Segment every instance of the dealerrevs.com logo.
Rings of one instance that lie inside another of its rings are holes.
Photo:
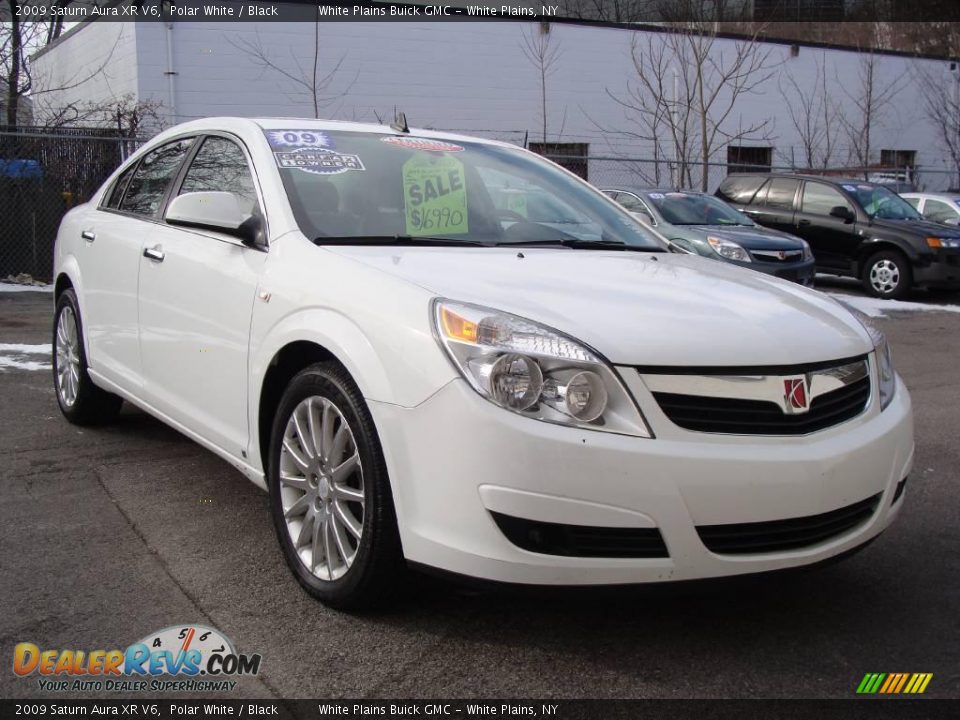
[[[20,677],[37,676],[39,690],[47,691],[220,691],[233,690],[238,682],[230,678],[241,676],[255,676],[260,670],[261,654],[237,654],[232,642],[217,630],[201,625],[170,626],[122,649],[101,650],[41,649],[36,643],[22,642],[14,647],[13,672]]]

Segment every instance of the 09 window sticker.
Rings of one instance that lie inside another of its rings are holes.
[[[332,138],[322,131],[290,129],[265,131],[267,139],[279,168],[299,170],[313,174],[324,175],[338,174],[354,170],[361,171],[366,170],[359,155],[336,152]]]

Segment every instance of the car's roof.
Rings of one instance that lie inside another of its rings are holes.
[[[709,194],[700,191],[683,189],[669,188],[644,187],[640,188],[636,187],[604,187],[600,189],[607,192],[628,192],[637,194],[642,193],[646,194],[653,193],[661,193],[665,194],[678,193],[688,195],[700,195],[709,196]]]
[[[816,175],[812,174],[794,173],[780,173],[772,172],[768,173],[760,172],[749,172],[745,173],[731,173],[726,179],[741,177],[755,177],[760,176],[766,178],[778,178],[802,180],[815,180],[837,185],[846,184],[862,184],[883,186],[891,183],[879,183],[858,178]]]
[[[960,200],[960,193],[942,192],[907,192],[900,195],[906,197],[926,198],[937,199]]]
[[[387,125],[381,124],[294,117],[263,117],[249,118],[224,116],[199,119],[180,124],[165,131],[164,135],[189,131],[199,132],[217,130],[262,129],[266,130],[289,129],[325,131],[344,131],[380,134],[406,135]],[[419,128],[410,127],[408,135],[422,138],[512,147],[516,146],[496,140]]]

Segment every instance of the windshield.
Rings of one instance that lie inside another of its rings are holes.
[[[697,193],[675,192],[652,192],[645,194],[667,223],[675,225],[741,225],[750,226],[755,225],[748,217],[715,197]]]
[[[290,130],[265,130],[300,229],[312,239],[343,244],[400,241],[444,241],[448,244],[481,245],[558,242],[576,248],[599,242],[663,252],[664,246],[617,206],[550,163],[513,148],[474,143],[454,143],[410,136],[344,131]]]
[[[843,188],[848,192],[854,195],[867,214],[872,218],[899,220],[919,220],[923,218],[913,206],[901,197],[888,189],[880,185],[864,183],[855,184],[844,184]]]

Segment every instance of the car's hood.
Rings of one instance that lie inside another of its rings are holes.
[[[870,221],[870,227],[892,230],[898,232],[909,232],[922,237],[933,236],[944,238],[960,238],[960,229],[951,226],[924,220],[894,220],[875,218]]]
[[[704,240],[708,235],[735,242],[745,248],[752,250],[799,250],[803,248],[802,242],[797,238],[782,232],[757,226],[727,226],[705,225],[691,225],[687,226],[674,226],[697,233]]]
[[[543,323],[581,340],[617,364],[681,366],[732,366],[787,365],[852,357],[871,351],[869,336],[853,316],[824,294],[750,270],[689,255],[560,249],[344,247],[326,246],[329,251],[344,255],[420,286],[442,297],[503,310]]]

